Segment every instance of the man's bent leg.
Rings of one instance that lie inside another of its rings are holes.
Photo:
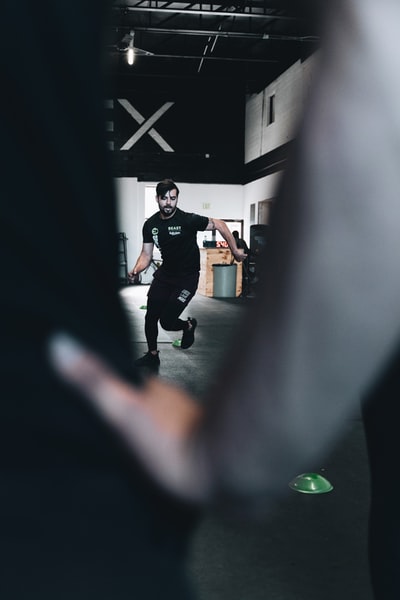
[[[197,325],[197,320],[189,318],[185,321],[179,318],[181,314],[195,294],[198,286],[199,274],[197,273],[183,279],[180,286],[176,287],[171,294],[168,302],[160,318],[160,323],[163,328],[170,331],[183,331],[181,344],[181,348],[186,349],[190,347],[194,341],[194,332]]]

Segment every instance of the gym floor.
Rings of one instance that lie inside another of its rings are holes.
[[[333,491],[323,494],[303,494],[288,488],[288,494],[270,514],[256,521],[240,521],[227,518],[223,515],[210,513],[203,518],[193,538],[188,568],[199,600],[373,600],[368,576],[367,545],[368,498],[369,476],[363,428],[360,415],[348,421],[343,437],[332,454],[322,465],[310,465],[310,472],[322,475],[333,485]],[[205,297],[197,294],[182,317],[195,317],[198,321],[195,344],[188,350],[182,350],[171,345],[180,336],[180,332],[165,332],[160,328],[159,344],[161,365],[160,375],[177,383],[199,396],[206,390],[234,330],[232,326],[253,300],[249,298],[217,299]],[[144,334],[144,317],[148,285],[133,285],[122,288],[120,292],[127,311],[131,329],[135,355],[140,356],[147,351]]]

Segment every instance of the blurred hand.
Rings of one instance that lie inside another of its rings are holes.
[[[194,432],[201,421],[203,412],[200,406],[185,391],[158,378],[151,378],[141,388],[135,387],[125,381],[97,356],[81,346],[78,342],[63,334],[51,338],[49,346],[50,361],[57,372],[65,381],[79,390],[89,401],[95,409],[121,436],[134,453],[139,457],[152,476],[167,489],[187,499],[198,501],[206,498],[206,488],[194,439]]]
[[[140,275],[136,273],[132,272],[129,272],[128,275],[129,282],[132,284],[139,284],[141,280],[140,279]]]

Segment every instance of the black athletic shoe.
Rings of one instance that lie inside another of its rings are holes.
[[[148,351],[144,356],[134,361],[134,365],[139,368],[152,373],[158,373],[160,365],[159,352],[155,355]]]
[[[183,349],[187,349],[191,347],[194,342],[194,333],[197,326],[197,320],[195,319],[188,318],[188,322],[192,323],[191,324],[191,328],[189,329],[184,330],[183,333],[181,341],[181,348]]]

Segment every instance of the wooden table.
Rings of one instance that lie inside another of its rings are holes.
[[[213,264],[232,264],[232,263],[233,255],[229,249],[221,248],[200,248],[200,276],[198,289],[198,293],[208,297],[213,297]],[[237,264],[236,287],[236,297],[240,296],[242,289],[242,263],[239,263],[233,260],[233,264]]]

